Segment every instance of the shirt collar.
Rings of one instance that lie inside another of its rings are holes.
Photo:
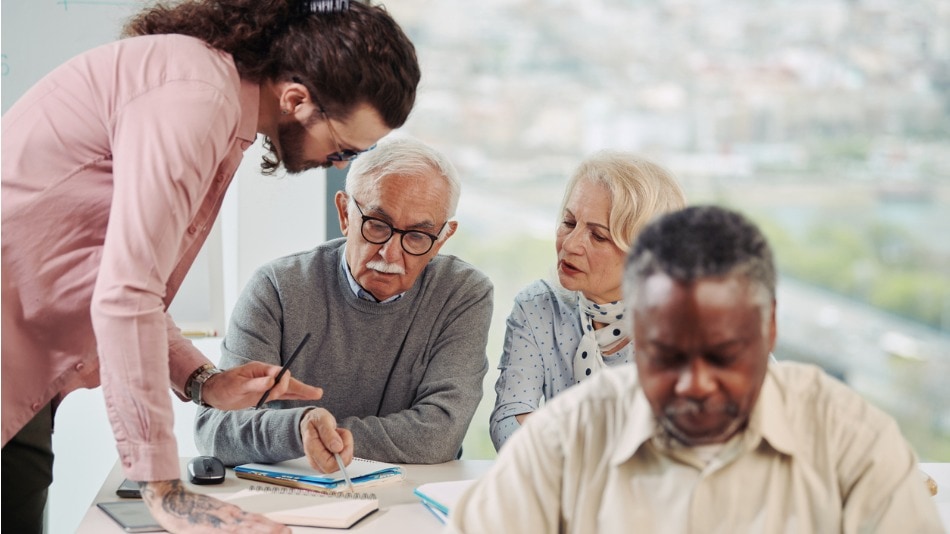
[[[769,363],[765,378],[757,401],[749,420],[747,430],[758,434],[776,450],[784,454],[793,455],[795,451],[795,437],[789,430],[792,426],[788,418],[786,404],[781,386],[774,371],[778,363]]]
[[[242,112],[240,123],[238,126],[237,135],[244,143],[241,148],[245,150],[256,141],[259,115],[260,95],[260,88],[259,84],[250,82],[242,79],[240,90],[240,104]]]
[[[361,287],[352,275],[348,266],[345,253],[346,249],[345,243],[341,250],[341,266],[352,292],[360,299],[376,303],[386,303],[393,302],[400,299],[405,293],[405,292],[395,295],[383,301],[379,301],[370,293]]]
[[[746,437],[756,442],[759,436],[778,452],[793,456],[795,449],[795,440],[789,429],[791,425],[787,419],[784,401],[781,390],[773,371],[774,363],[770,363],[758,398],[743,433],[752,433]],[[611,459],[612,465],[619,465],[631,459],[638,450],[648,441],[662,432],[641,387],[637,386],[629,415],[629,423],[625,428],[620,442]]]
[[[619,465],[629,460],[650,438],[656,434],[658,427],[648,400],[643,393],[642,388],[637,384],[628,418],[629,423],[625,426],[618,446],[611,458],[612,465]]]

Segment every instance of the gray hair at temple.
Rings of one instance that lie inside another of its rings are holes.
[[[768,304],[775,300],[776,292],[776,271],[771,249],[766,239],[757,226],[740,213],[716,206],[694,206],[664,215],[647,225],[639,236],[626,260],[624,282],[624,293],[628,303],[633,303],[642,282],[654,274],[662,273],[679,282],[691,282],[706,278],[717,278],[737,274],[759,284],[769,295]]]
[[[443,154],[412,136],[404,134],[390,134],[379,142],[375,148],[359,155],[350,166],[346,180],[345,191],[351,200],[374,187],[387,176],[396,175],[422,177],[428,176],[433,171],[446,181],[449,189],[448,205],[446,207],[446,218],[451,219],[455,215],[461,191],[461,184],[458,172],[454,166]]]

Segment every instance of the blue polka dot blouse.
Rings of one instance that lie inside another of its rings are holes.
[[[544,280],[538,280],[523,289],[515,298],[515,303],[507,321],[503,352],[499,365],[500,375],[495,384],[496,402],[490,418],[490,432],[496,451],[520,426],[514,416],[538,410],[543,400],[549,400],[576,383],[573,374],[573,359],[581,340],[582,321],[578,311],[577,294]],[[604,359],[609,367],[632,362],[632,343]]]

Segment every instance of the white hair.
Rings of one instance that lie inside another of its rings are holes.
[[[375,148],[359,155],[350,166],[346,179],[345,190],[349,197],[360,196],[388,176],[397,175],[421,177],[430,177],[433,171],[447,183],[449,190],[448,204],[446,208],[447,219],[455,215],[461,191],[461,184],[457,170],[451,162],[441,153],[417,139],[406,134],[390,134],[379,142]]]

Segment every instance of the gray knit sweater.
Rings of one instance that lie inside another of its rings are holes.
[[[199,452],[216,456],[228,465],[255,462],[275,462],[305,456],[298,425],[307,406],[321,406],[333,413],[339,425],[353,432],[357,457],[397,463],[439,463],[455,458],[482,394],[482,382],[488,366],[485,352],[492,309],[492,284],[484,274],[455,256],[437,255],[422,272],[413,287],[395,302],[380,304],[358,299],[352,292],[340,265],[344,238],[323,243],[315,249],[280,258],[260,268],[251,279],[236,305],[222,348],[221,368],[230,368],[255,359],[280,366],[289,357],[307,332],[313,335],[289,370],[295,378],[324,389],[324,397],[318,402],[272,401],[260,410],[223,411],[210,408],[199,408],[194,431]]]

